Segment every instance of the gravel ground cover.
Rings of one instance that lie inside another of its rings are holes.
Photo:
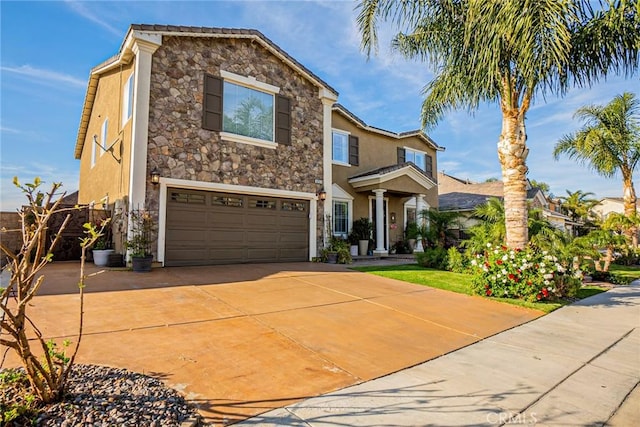
[[[28,418],[22,417],[6,425],[17,426],[29,425],[67,427],[76,426],[128,426],[173,427],[194,424],[184,422],[197,419],[197,411],[176,391],[167,387],[159,379],[121,369],[102,366],[77,364],[73,367],[69,377],[67,391],[62,402],[41,407],[37,415]],[[24,393],[24,384],[4,385],[1,391],[0,408],[3,400],[15,400],[20,392]]]

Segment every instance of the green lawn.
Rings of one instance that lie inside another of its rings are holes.
[[[355,270],[416,284],[469,295],[473,294],[471,290],[471,277],[470,275],[425,268],[415,264],[411,265],[378,266],[356,267],[351,268]],[[548,313],[570,303],[570,301],[542,302],[530,302],[516,299],[500,298],[493,298],[494,300],[524,307],[538,310]],[[581,299],[604,291],[604,289],[593,286],[586,286],[580,290],[577,297]]]
[[[640,266],[626,266],[614,264],[611,264],[609,270],[610,272],[614,272],[625,277],[633,280],[640,279]]]

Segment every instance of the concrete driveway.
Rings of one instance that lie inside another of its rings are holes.
[[[206,421],[218,425],[225,425],[298,401],[386,375],[440,356],[540,316],[541,312],[379,277],[325,264],[295,263],[153,269],[151,273],[143,274],[126,271],[106,271],[89,279],[85,301],[85,333],[77,362],[120,367],[158,377],[181,392],[199,408]],[[45,336],[57,338],[73,336],[77,329],[78,298],[76,286],[78,267],[77,263],[57,263],[47,267],[45,284],[31,306],[31,314]],[[10,356],[5,366],[17,365],[16,356]]]

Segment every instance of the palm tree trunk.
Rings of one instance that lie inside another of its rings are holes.
[[[628,218],[633,218],[636,216],[637,208],[637,198],[636,196],[631,173],[623,173],[623,189],[624,215]],[[633,226],[626,231],[626,233],[631,239],[633,247],[638,247],[638,231],[637,227]]]
[[[524,114],[520,114],[518,109],[503,110],[502,132],[498,144],[498,156],[501,164],[504,187],[504,202],[506,233],[506,245],[511,248],[524,248],[528,242],[528,214],[526,198],[526,174],[528,169],[525,162],[528,152],[526,145],[526,133],[524,121]]]

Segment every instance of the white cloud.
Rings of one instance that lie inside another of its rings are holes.
[[[23,133],[20,130],[2,126],[1,128],[0,126],[0,132],[6,133],[17,134]]]
[[[70,9],[79,15],[88,20],[97,24],[108,31],[112,34],[121,37],[123,36],[122,31],[116,28],[103,19],[98,16],[92,11],[87,8],[86,4],[82,2],[73,1],[65,0],[65,2]]]
[[[51,70],[36,68],[29,65],[21,65],[23,66],[15,67],[1,66],[0,69],[3,72],[13,73],[26,78],[35,83],[56,84],[63,84],[75,87],[86,87],[86,80],[77,78],[73,76]]]

